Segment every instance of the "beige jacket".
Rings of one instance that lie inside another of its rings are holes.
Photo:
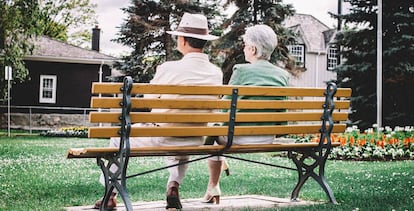
[[[209,61],[208,55],[203,53],[187,53],[181,60],[175,61],[168,61],[157,67],[156,73],[150,84],[174,84],[197,85],[221,85],[223,76],[221,69]],[[185,99],[192,98],[190,99],[199,98],[215,98],[215,96],[205,96],[171,95],[145,95],[145,98],[164,98],[170,99],[185,98]],[[182,112],[182,110],[176,109],[153,109],[152,112]],[[193,112],[211,112],[213,111],[207,110],[193,110]],[[168,126],[169,124],[164,123],[160,126]]]

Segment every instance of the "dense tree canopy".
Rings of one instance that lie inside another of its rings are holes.
[[[289,42],[294,42],[293,34],[280,25],[284,18],[293,14],[293,8],[289,5],[283,5],[280,0],[276,0],[224,1],[224,4],[220,5],[221,1],[172,1],[136,0],[132,0],[132,5],[124,10],[128,15],[126,22],[122,24],[119,36],[116,41],[132,48],[133,50],[132,54],[123,58],[123,62],[115,66],[126,74],[134,76],[136,82],[148,82],[152,77],[154,73],[156,65],[166,60],[172,60],[181,57],[174,49],[176,44],[165,31],[175,29],[181,16],[185,12],[205,14],[208,17],[211,33],[222,37],[219,40],[210,42],[206,49],[213,61],[223,69],[226,83],[230,76],[233,65],[237,63],[244,63],[241,37],[246,27],[255,24],[262,23],[267,24],[273,28],[279,36],[279,41],[281,44],[272,57],[274,63],[281,61],[286,64],[290,62],[285,45]],[[224,10],[228,8],[230,4],[235,4],[238,8],[236,12],[230,17],[223,16]]]
[[[282,26],[282,23],[286,17],[293,15],[294,11],[291,5],[284,5],[281,0],[250,0],[242,1],[228,0],[227,4],[234,3],[237,8],[238,8],[233,15],[222,24],[221,28],[224,30],[229,28],[229,32],[224,35],[214,46],[215,52],[212,54],[214,58],[219,60],[224,74],[224,83],[227,83],[232,73],[233,66],[238,63],[245,63],[241,37],[244,33],[246,27],[258,24],[266,24],[273,28],[278,36],[279,45],[272,55],[271,62],[284,66],[293,73],[294,69],[292,65],[294,62],[288,55],[287,44],[295,43],[294,34]]]
[[[138,82],[148,82],[152,77],[154,73],[156,65],[164,61],[176,59],[179,57],[179,53],[175,51],[175,41],[164,31],[175,29],[178,24],[179,19],[184,12],[209,14],[208,18],[210,21],[210,28],[215,29],[216,25],[214,21],[219,21],[221,17],[219,11],[217,1],[178,1],[163,0],[159,1],[149,0],[131,0],[131,6],[123,9],[128,16],[127,21],[121,25],[119,36],[115,41],[132,48],[133,50],[131,54],[123,58],[123,62],[114,65],[119,69],[128,75],[134,76],[134,80]]]
[[[353,97],[351,100],[353,111],[350,117],[353,124],[357,125],[362,129],[370,127],[376,122],[376,114],[377,106],[376,102],[377,50],[376,46],[377,26],[377,1],[346,0],[351,6],[351,10],[349,14],[340,16],[345,22],[348,29],[338,34],[336,39],[342,50],[343,64],[338,67],[338,79],[341,86],[346,87],[351,87],[353,90]],[[414,1],[396,0],[392,1],[383,1],[382,31],[383,59],[382,68],[383,72],[383,125],[394,127],[394,126],[414,125],[414,110],[412,106],[414,102],[412,91],[414,87],[414,35],[412,31],[414,27]]]

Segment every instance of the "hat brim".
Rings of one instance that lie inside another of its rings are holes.
[[[189,37],[205,40],[211,41],[209,40],[215,40],[219,38],[220,37],[212,35],[206,34],[208,35],[202,35],[198,34],[188,33],[176,31],[166,31],[166,33],[173,35],[180,36]]]

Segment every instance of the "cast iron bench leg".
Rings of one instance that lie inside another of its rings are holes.
[[[295,164],[297,168],[298,176],[298,181],[291,195],[291,201],[298,201],[298,196],[301,189],[304,183],[311,177],[317,181],[327,195],[331,203],[337,204],[336,200],[331,189],[326,181],[324,174],[324,170],[326,159],[322,156],[317,156],[318,152],[308,151],[302,152],[298,152],[298,154],[294,154],[289,150],[289,158],[291,158]],[[309,165],[304,162],[307,158],[313,159],[313,163]],[[316,168],[320,173],[314,173]]]
[[[108,210],[107,206],[106,206],[109,200],[110,196],[114,189],[116,189],[121,197],[125,205],[126,211],[131,211],[133,210],[131,201],[128,193],[126,187],[126,179],[122,175],[123,170],[122,166],[126,168],[126,165],[122,165],[117,156],[111,157],[110,156],[103,158],[97,158],[98,165],[99,165],[103,173],[105,184],[105,194],[103,198],[102,206],[100,210]],[[113,165],[119,166],[115,172],[111,172],[110,167]]]

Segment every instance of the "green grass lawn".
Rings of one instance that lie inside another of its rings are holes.
[[[103,193],[103,188],[98,181],[100,171],[95,159],[77,159],[69,160],[65,158],[67,149],[71,147],[107,146],[108,140],[72,138],[54,138],[23,136],[12,137],[0,136],[0,178],[1,184],[0,193],[2,197],[0,201],[0,210],[62,210],[69,206],[92,205]],[[326,167],[327,180],[331,187],[339,204],[335,205],[327,203],[306,207],[282,208],[285,210],[413,210],[414,200],[414,160],[405,161],[375,162],[329,161]],[[278,197],[289,198],[297,179],[297,172],[279,169],[233,160],[229,160],[232,174],[228,177],[223,176],[221,183],[222,192],[224,196],[256,194]],[[168,171],[164,170],[154,173],[145,175],[135,179],[128,180],[128,188],[133,201],[146,201],[165,200],[165,184],[168,177]],[[181,198],[199,198],[203,196],[208,178],[206,161],[191,163],[188,173],[180,190]],[[146,158],[131,158],[129,172],[134,173],[164,164],[164,158],[150,157]],[[316,182],[310,181],[303,188],[300,194],[301,199],[307,200],[327,202],[328,198]],[[253,158],[277,164],[293,165],[287,158],[273,157],[269,154],[246,154],[241,156],[248,158]]]

